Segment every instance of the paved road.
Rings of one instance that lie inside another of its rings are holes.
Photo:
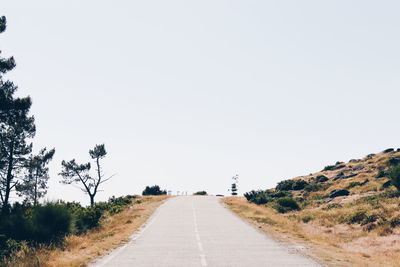
[[[128,244],[95,263],[91,266],[98,267],[181,267],[202,267],[207,266],[246,267],[275,266],[279,267],[288,266],[321,266],[310,259],[293,252],[281,244],[271,239],[251,226],[222,206],[217,197],[176,197],[169,200],[159,208],[143,230]]]

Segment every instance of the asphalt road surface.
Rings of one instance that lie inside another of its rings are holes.
[[[94,263],[90,266],[97,267],[176,267],[233,266],[247,267],[274,266],[280,267],[289,266],[322,266],[312,260],[295,252],[287,247],[273,240],[222,206],[217,197],[200,196],[196,197],[182,197],[170,198],[166,203],[159,207],[146,225],[129,243]]]

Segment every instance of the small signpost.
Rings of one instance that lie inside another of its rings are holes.
[[[239,178],[237,173],[236,175],[232,177],[233,182],[231,186],[231,194],[232,196],[236,196],[237,194],[237,189],[238,191],[237,187],[238,181]]]

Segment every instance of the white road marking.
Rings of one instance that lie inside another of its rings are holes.
[[[197,243],[200,254],[199,253],[201,265],[204,267],[207,266],[207,262],[205,256],[203,246],[200,237],[198,229],[197,218],[194,206],[193,197],[192,200],[192,207],[194,222],[194,230],[197,241]]]

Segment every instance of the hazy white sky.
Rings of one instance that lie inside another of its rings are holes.
[[[118,173],[105,187],[97,199],[106,199],[112,195],[140,193],[146,185],[158,184],[164,188],[191,192],[197,190],[226,194],[234,174],[240,174],[239,191],[243,192],[253,189],[273,187],[280,180],[316,171],[338,160],[344,161],[388,148],[400,146],[399,100],[400,96],[400,22],[398,1],[277,1],[152,1],[2,0],[0,13],[8,18],[8,30],[0,36],[0,48],[5,56],[15,55],[18,66],[8,77],[18,84],[20,95],[31,95],[38,129],[34,142],[36,151],[44,146],[56,148],[56,155],[51,165],[50,199],[83,200],[87,204],[87,197],[75,188],[59,184],[62,159],[89,160],[88,150],[97,143],[105,143],[109,154],[103,165],[108,174]]]

